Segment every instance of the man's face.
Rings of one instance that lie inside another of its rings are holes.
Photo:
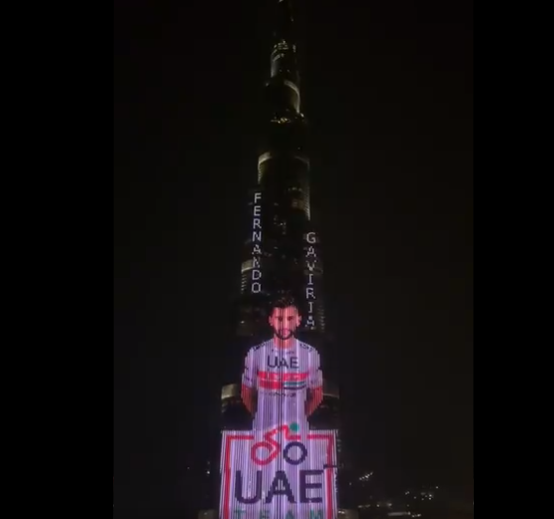
[[[297,328],[300,324],[301,318],[296,307],[291,306],[284,308],[274,308],[269,320],[269,324],[273,328],[275,336],[283,340],[287,340],[293,336]]]

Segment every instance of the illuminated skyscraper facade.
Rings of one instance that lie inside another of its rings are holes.
[[[329,356],[330,341],[327,336],[323,289],[323,265],[319,237],[312,212],[310,193],[310,163],[307,147],[307,120],[301,109],[301,94],[296,45],[293,32],[293,18],[290,0],[276,1],[275,25],[270,52],[270,72],[264,88],[265,101],[261,108],[263,115],[255,186],[248,193],[248,227],[243,247],[243,259],[240,271],[240,291],[235,308],[237,348],[230,356],[227,385],[222,389],[222,428],[243,428],[245,419],[241,413],[236,374],[247,348],[269,337],[268,310],[274,300],[284,295],[291,295],[299,306],[302,320],[297,332],[298,337],[317,348],[321,354],[324,364]],[[339,390],[326,376],[324,405],[315,413],[313,423],[315,427],[337,426]]]
[[[244,245],[240,276],[240,293],[237,300],[236,329],[238,348],[230,353],[230,378],[221,393],[221,442],[219,518],[226,519],[239,516],[243,519],[302,519],[306,518],[336,519],[338,514],[337,477],[340,449],[338,408],[339,394],[336,385],[329,381],[325,360],[328,345],[323,298],[323,268],[319,238],[312,214],[310,191],[310,164],[307,147],[307,121],[301,109],[301,92],[290,0],[276,0],[276,21],[270,55],[270,72],[264,88],[263,120],[255,186],[249,193],[248,213],[249,227]]]

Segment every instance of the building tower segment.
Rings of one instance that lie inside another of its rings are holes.
[[[277,13],[270,54],[270,74],[265,86],[264,114],[257,168],[257,183],[250,196],[250,229],[244,245],[241,279],[238,325],[238,336],[256,339],[266,328],[265,309],[273,296],[288,293],[301,303],[304,318],[301,332],[309,332],[311,340],[321,341],[313,338],[314,332],[321,335],[326,330],[322,288],[323,267],[319,247],[319,239],[311,219],[310,178],[310,164],[307,148],[307,121],[301,109],[301,93],[296,44],[294,36],[291,4],[289,0],[281,0],[277,5]]]

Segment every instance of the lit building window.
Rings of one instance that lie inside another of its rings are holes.
[[[305,210],[305,205],[303,200],[299,199],[293,199],[291,204],[293,208],[298,209]]]
[[[287,117],[275,117],[271,119],[270,122],[279,124],[283,124],[292,123],[293,121],[293,120]]]
[[[281,40],[274,46],[274,50],[281,51],[285,51],[290,50],[290,46],[288,44],[285,40]],[[293,44],[293,50],[295,50],[295,46]]]
[[[253,268],[253,261],[254,260],[250,259],[243,262],[241,268],[241,273],[243,273]]]

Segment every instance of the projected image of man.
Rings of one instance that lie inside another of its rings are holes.
[[[246,357],[242,381],[242,398],[245,405],[254,417],[253,428],[257,430],[271,428],[276,426],[295,423],[302,429],[308,429],[308,418],[320,404],[322,399],[322,377],[319,354],[315,348],[297,339],[296,332],[301,323],[301,316],[298,306],[292,298],[282,298],[272,305],[269,322],[274,334],[272,338],[250,349]]]

